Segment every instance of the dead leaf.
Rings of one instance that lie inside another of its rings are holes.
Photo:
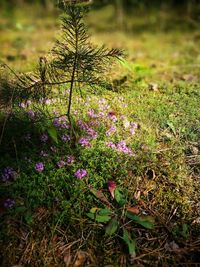
[[[110,207],[111,206],[113,206],[111,204],[102,192],[101,190],[97,190],[91,186],[90,189],[91,192],[103,203]]]
[[[138,215],[140,212],[139,207],[137,204],[136,206],[128,208],[127,209],[128,212]]]
[[[135,191],[134,198],[137,200],[139,200],[141,195],[141,191],[137,191],[136,193]]]
[[[72,266],[75,267],[79,267],[83,266],[84,262],[85,263],[87,256],[86,252],[82,251],[78,251],[77,254],[74,265]]]
[[[200,217],[198,217],[191,223],[194,224],[200,224]]]

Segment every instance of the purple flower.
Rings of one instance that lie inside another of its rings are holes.
[[[1,177],[2,181],[5,182],[9,181],[10,179],[14,179],[16,174],[16,173],[13,169],[12,167],[6,166],[8,167],[4,168],[3,173]]]
[[[88,125],[84,122],[82,120],[78,120],[77,123],[79,127],[83,130],[87,130],[88,129]]]
[[[92,128],[88,128],[86,131],[89,136],[94,139],[97,138],[97,134]]]
[[[69,129],[69,125],[66,124],[68,123],[64,122],[60,124],[60,128],[65,129]]]
[[[45,141],[46,143],[48,139],[48,135],[45,133],[44,133],[40,136],[40,140],[45,143]]]
[[[108,131],[106,131],[106,135],[109,136],[116,132],[116,127],[112,125]]]
[[[11,208],[15,205],[15,201],[12,199],[9,198],[5,200],[3,205],[4,205],[5,208]]]
[[[95,115],[94,109],[89,109],[88,112],[88,116],[91,118],[96,118],[96,113]]]
[[[116,145],[111,141],[107,143],[106,146],[113,149],[116,149]]]
[[[115,144],[113,142],[109,142],[106,144],[107,146],[108,147],[118,151],[119,152],[123,152],[121,153],[127,154],[131,156],[133,155],[133,153],[131,149],[127,147],[126,142],[124,141],[120,141],[119,143]]]
[[[61,139],[63,142],[70,141],[70,139],[71,139],[69,135],[65,134],[64,133],[61,137]]]
[[[23,102],[22,102],[18,105],[22,108],[26,108],[26,104]]]
[[[100,125],[100,122],[96,120],[95,121],[91,121],[90,124],[92,126],[96,127]]]
[[[56,153],[57,152],[57,148],[55,146],[51,146],[50,148],[52,152]]]
[[[51,99],[46,99],[45,102],[46,105],[50,105],[52,103]]]
[[[39,162],[35,164],[35,170],[40,173],[44,170],[44,164],[41,162]]]
[[[82,146],[86,147],[90,147],[91,145],[88,138],[83,137],[81,138],[80,138],[78,143]]]
[[[35,117],[35,112],[33,110],[29,110],[27,113],[27,115],[30,117],[28,118],[34,119]]]
[[[53,124],[56,128],[60,127],[60,124],[59,119],[54,119]]]
[[[67,163],[63,160],[59,160],[61,161],[57,162],[57,166],[60,168],[64,167],[66,164]]]
[[[131,125],[130,132],[133,136],[135,134],[135,130],[138,128],[138,124],[134,122],[130,122],[132,123],[129,125]]]
[[[69,164],[69,165],[75,162],[75,157],[72,155],[71,155],[67,157],[67,164]]]
[[[135,129],[139,128],[138,127],[138,123],[132,122],[131,123],[131,127]]]
[[[82,179],[83,177],[87,176],[87,171],[83,169],[78,169],[75,173],[75,175],[78,179]]]
[[[117,145],[117,149],[119,152],[123,152],[125,154],[133,155],[133,153],[131,149],[127,147],[126,142],[124,141],[120,141]]]
[[[117,118],[114,112],[108,112],[107,117],[114,122],[117,122]]]

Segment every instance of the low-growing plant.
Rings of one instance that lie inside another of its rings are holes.
[[[95,207],[91,208],[89,213],[86,214],[90,219],[94,220],[98,223],[105,223],[105,236],[113,236],[118,237],[123,240],[128,247],[128,249],[131,260],[135,259],[136,253],[136,240],[130,225],[130,223],[134,223],[139,225],[145,228],[150,230],[154,228],[154,218],[150,216],[146,215],[139,215],[140,212],[138,206],[136,205],[132,207],[127,207],[127,193],[119,187],[118,188],[114,181],[108,181],[108,188],[110,192],[112,198],[112,202],[110,202],[103,192],[92,187],[91,186],[90,191],[100,202],[102,206],[103,203],[104,208]]]

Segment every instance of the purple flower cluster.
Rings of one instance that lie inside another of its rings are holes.
[[[66,164],[67,163],[63,160],[61,160],[57,162],[57,166],[60,168],[64,167]]]
[[[109,130],[106,131],[106,135],[109,136],[116,132],[116,127],[112,125],[109,129]]]
[[[75,177],[79,178],[77,179],[81,179],[86,176],[87,176],[87,171],[83,169],[78,169],[75,173]]]
[[[119,152],[132,156],[133,156],[133,153],[131,149],[129,148],[128,147],[125,141],[123,141],[125,140],[121,141],[115,144],[113,142],[109,142],[107,143],[107,147],[111,148],[118,151]]]
[[[4,168],[1,178],[2,181],[5,182],[9,181],[15,178],[15,176],[16,172],[12,169],[14,168],[7,166],[9,167]]]
[[[71,155],[67,157],[67,164],[70,165],[74,163],[75,161],[75,157],[72,155]]]
[[[97,138],[97,132],[93,129],[88,126],[87,123],[83,122],[82,120],[78,120],[77,124],[78,124],[79,127],[87,133],[88,137],[84,137],[80,138],[79,143],[80,144],[83,146],[87,147],[90,146],[89,141],[89,139],[93,139]]]
[[[71,139],[69,135],[65,134],[64,133],[61,137],[61,140],[64,142],[70,141],[70,139]]]
[[[88,129],[88,125],[86,123],[79,119],[77,122],[77,124],[81,129],[86,131]]]
[[[80,138],[78,142],[81,146],[86,147],[91,147],[91,146],[90,142],[88,138],[83,137],[81,138]]]
[[[48,135],[45,133],[44,133],[40,136],[40,140],[44,143],[46,143],[48,139]]]
[[[130,132],[133,136],[135,134],[135,130],[138,128],[138,124],[134,122],[131,122],[130,125]]]
[[[89,137],[93,139],[97,138],[97,132],[92,129],[93,128],[88,128],[86,131],[86,133],[89,135],[87,136],[91,136]]]
[[[75,161],[75,157],[73,155],[69,155],[71,156],[68,156],[66,161],[62,159],[57,162],[57,166],[60,168],[63,168],[64,166],[73,164]]]
[[[12,199],[9,198],[5,200],[3,205],[4,205],[5,208],[11,208],[15,205],[15,201]]]
[[[62,116],[62,117],[54,119],[53,124],[56,128],[67,129],[69,129],[69,126],[66,121],[68,119],[64,116]]]
[[[39,173],[43,172],[44,168],[44,164],[41,162],[39,162],[35,164],[35,170]]]
[[[114,122],[117,122],[117,118],[114,112],[108,112],[107,117]]]
[[[104,117],[104,113],[102,112],[95,113],[94,109],[89,109],[88,112],[88,116],[93,119],[102,117],[103,115]]]
[[[27,114],[29,118],[33,120],[33,118],[34,120],[36,115],[35,112],[33,110],[29,110],[28,112],[27,110]]]

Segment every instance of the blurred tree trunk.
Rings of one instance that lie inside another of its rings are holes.
[[[124,29],[124,11],[123,0],[115,0],[114,5],[115,3],[115,13],[117,24],[117,25],[121,30]]]

